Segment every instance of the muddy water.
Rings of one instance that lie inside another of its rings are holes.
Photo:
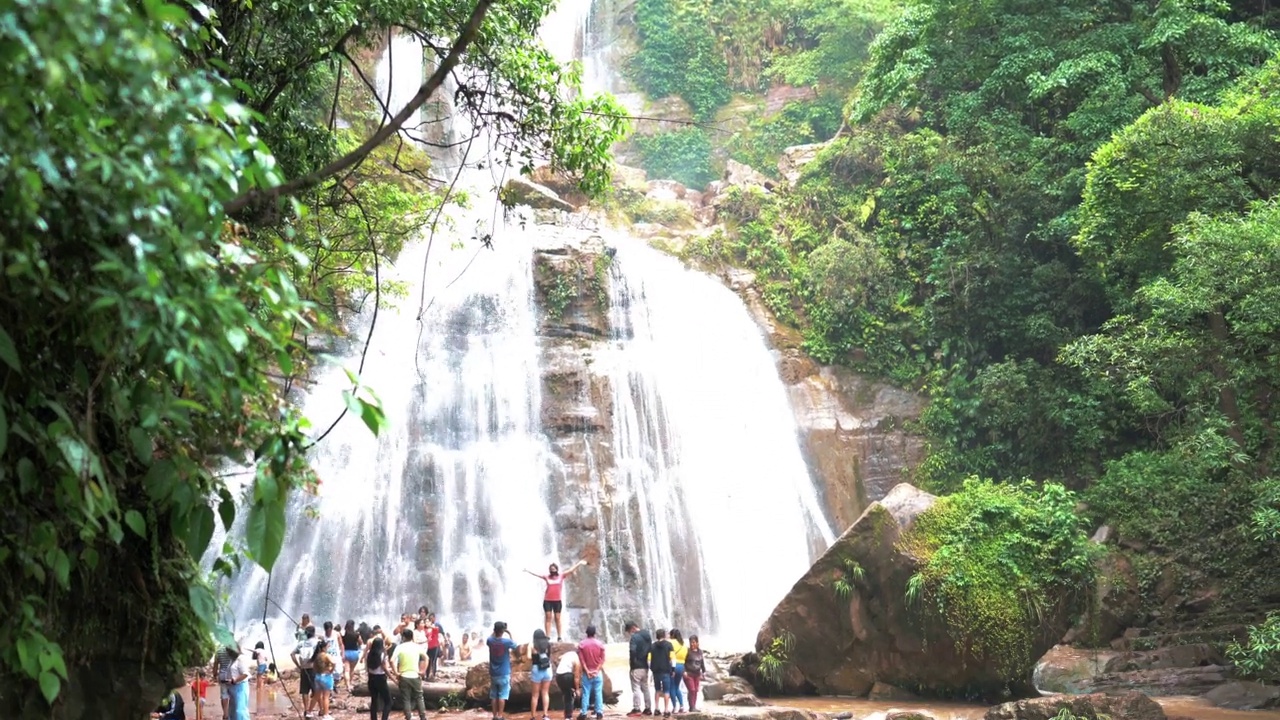
[[[926,711],[940,720],[981,720],[989,706],[960,703],[925,701],[917,702],[880,702],[857,698],[827,697],[807,698],[781,698],[769,699],[772,704],[802,708],[825,713],[851,712],[854,719],[864,718],[890,709],[903,710],[917,709]],[[1176,696],[1152,698],[1161,705],[1168,716],[1188,718],[1195,720],[1280,720],[1280,711],[1239,711],[1214,707],[1202,698]]]

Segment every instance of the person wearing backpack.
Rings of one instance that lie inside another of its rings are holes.
[[[531,696],[531,713],[530,720],[538,720],[537,715],[540,702],[542,709],[542,720],[549,720],[550,704],[550,694],[549,689],[553,677],[550,639],[542,629],[534,630],[533,640],[529,647],[531,663],[531,678],[533,685]]]
[[[299,670],[299,693],[302,697],[304,716],[309,716],[316,699],[314,695],[315,685],[314,660],[315,652],[318,642],[316,638],[316,629],[314,625],[307,625],[304,629],[304,639],[299,642],[291,654],[291,658]]]

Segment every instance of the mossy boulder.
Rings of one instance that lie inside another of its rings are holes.
[[[961,568],[978,589],[1008,581],[1014,597],[1000,592],[966,595],[947,582],[957,570],[945,562],[965,562],[966,545],[956,546],[948,533],[956,526],[980,527],[969,514],[991,512],[994,539],[1012,533],[1000,520],[1011,512],[1009,506],[1035,505],[1033,496],[1007,498],[1024,490],[990,490],[990,483],[941,500],[908,484],[896,485],[884,499],[875,503],[816,561],[772,613],[759,632],[752,667],[743,670],[761,692],[811,690],[822,694],[865,695],[879,682],[928,696],[990,698],[1035,696],[1032,676],[1035,660],[1065,634],[1081,604],[1077,595],[1065,592],[1046,598],[1057,586],[1036,587],[1034,608],[1018,607],[1019,572],[1038,578],[1056,569],[1032,566],[1016,568],[991,557],[1005,550],[980,537],[972,538],[973,565]],[[1057,548],[1055,526],[1033,511],[1008,523],[1024,523],[1026,539],[1048,531],[1041,550]],[[1045,551],[1049,563],[1063,564],[1058,555]],[[989,502],[991,506],[975,509],[973,503]],[[999,629],[991,627],[992,620],[1007,624]],[[1063,540],[1075,549],[1076,537]],[[1079,548],[1088,543],[1080,532]],[[1048,504],[1057,513],[1062,503]]]

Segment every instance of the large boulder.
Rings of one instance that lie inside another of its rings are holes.
[[[1088,720],[1098,720],[1105,717],[1109,720],[1165,720],[1165,714],[1159,704],[1142,693],[1132,691],[1118,695],[1097,694],[1081,695],[1058,695],[1049,697],[1029,699],[1006,703],[990,708],[985,715],[985,720],[1051,720],[1057,717],[1062,710],[1068,710],[1073,717]]]
[[[504,186],[500,194],[500,199],[506,207],[527,206],[534,209],[547,210],[561,210],[572,213],[574,206],[562,199],[556,192],[525,177],[517,176],[509,179]]]
[[[758,690],[768,690],[770,678],[776,688],[779,668],[802,677],[819,694],[863,696],[877,681],[922,694],[941,696],[977,695],[995,698],[1007,692],[1024,697],[1036,695],[1032,681],[1034,659],[1012,672],[956,644],[947,626],[926,610],[927,602],[908,604],[907,584],[920,567],[920,560],[898,544],[920,514],[933,506],[937,498],[908,484],[899,484],[882,500],[873,504],[805,573],[767,619],[757,636],[755,673],[743,672]],[[1060,607],[1044,607],[1039,625],[1026,629],[1030,636],[1030,658],[1040,658],[1070,626],[1068,598],[1063,599]],[[849,592],[836,592],[838,578]],[[859,567],[861,572],[853,576],[849,567]]]
[[[701,691],[704,698],[709,701],[718,701],[727,696],[738,694],[755,695],[755,690],[745,679],[734,676],[729,676],[720,681],[704,682],[701,686]]]
[[[808,144],[788,147],[782,153],[777,163],[778,171],[789,184],[795,184],[802,174],[804,166],[815,159],[822,150],[831,144],[828,142]]]
[[[533,684],[531,677],[532,662],[528,656],[528,644],[519,645],[512,655],[511,691],[506,706],[509,711],[527,710],[531,707]],[[489,702],[490,680],[489,667],[487,663],[481,663],[468,668],[465,685],[465,695],[468,702],[485,705]],[[603,694],[606,705],[616,705],[619,694],[613,690],[609,675],[605,672]],[[552,643],[552,667],[554,668],[562,654],[577,647],[572,643]],[[563,708],[563,699],[554,680],[550,687],[550,697],[553,708]]]

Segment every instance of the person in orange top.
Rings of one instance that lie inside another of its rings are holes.
[[[206,692],[210,684],[206,678],[204,669],[199,669],[190,686],[192,704],[195,706],[196,720],[202,720],[203,716],[203,707],[205,703]]]
[[[556,642],[562,641],[562,634],[561,615],[563,607],[563,598],[562,591],[564,580],[582,566],[586,564],[586,560],[580,560],[561,574],[558,564],[554,563],[550,564],[547,575],[541,575],[527,569],[523,571],[543,580],[546,585],[544,593],[543,607],[545,618],[545,632],[549,637],[553,621],[556,629]]]

